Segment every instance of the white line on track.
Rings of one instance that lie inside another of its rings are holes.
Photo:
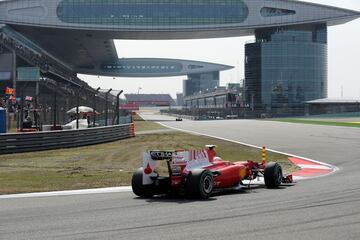
[[[327,166],[320,165],[316,165],[302,164],[298,164],[296,165],[303,169],[310,169],[325,170],[333,170]]]
[[[115,193],[128,192],[132,191],[131,187],[129,186],[124,186],[126,187],[121,187],[101,188],[91,189],[75,190],[63,191],[43,192],[32,193],[16,194],[4,195],[0,195],[0,199],[9,199],[20,198],[39,197],[43,197],[62,196],[66,196],[79,195],[88,194],[109,193]]]

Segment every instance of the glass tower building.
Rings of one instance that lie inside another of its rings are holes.
[[[259,30],[255,32],[256,42],[246,44],[245,49],[245,76],[246,102],[254,109],[276,114],[290,113],[303,112],[304,102],[311,100],[325,98],[327,97],[327,29],[326,25],[321,24],[317,25],[308,25],[292,27],[282,27]]]
[[[188,96],[200,93],[203,93],[214,89],[218,87],[220,82],[220,75],[218,70],[217,72],[213,72],[196,74],[190,74],[188,75],[188,79],[183,81],[183,90],[184,96]]]

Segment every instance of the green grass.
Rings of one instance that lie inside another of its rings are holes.
[[[134,119],[135,129],[136,132],[146,131],[155,130],[166,129],[166,128],[152,121],[147,121],[143,119],[140,115],[136,114],[133,118]]]
[[[358,123],[340,122],[329,121],[315,120],[297,119],[277,119],[279,120],[274,120],[276,121],[292,123],[312,124],[318,125],[337,126],[351,127],[355,127],[359,128],[360,126],[360,124]]]
[[[159,134],[143,135],[128,139],[105,144],[76,148],[7,155],[0,155],[0,194],[78,189],[118,186],[130,184],[132,174],[134,170],[142,165],[142,155],[144,151],[154,149],[174,150],[179,149],[202,149],[205,144],[216,144],[218,155],[224,159],[233,161],[252,160],[261,160],[261,150],[243,146],[233,143],[206,137],[190,135],[185,133],[177,132],[170,132]],[[287,173],[296,169],[288,160],[286,156],[278,154],[268,153],[268,161],[275,160],[281,163]]]
[[[135,127],[135,131],[138,132],[144,131],[155,130],[166,129],[166,128],[154,122],[150,121],[134,121]]]

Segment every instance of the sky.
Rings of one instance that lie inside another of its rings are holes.
[[[118,52],[119,58],[144,58],[148,57],[159,58],[170,58],[203,61],[230,65],[235,67],[234,69],[222,72],[220,76],[220,84],[225,85],[230,82],[238,82],[244,78],[244,44],[248,41],[254,40],[254,36],[244,37],[221,38],[215,39],[185,40],[115,40],[115,44]],[[360,19],[341,25],[329,27],[328,32],[328,87],[329,98],[352,98],[360,99]],[[119,90],[124,90],[124,93],[168,93],[175,98],[177,93],[182,92],[182,82],[187,76],[176,77],[156,78],[128,78],[79,75],[80,78],[85,81],[91,86],[95,88],[100,87],[104,89],[112,88]],[[328,5],[360,11],[360,0],[302,0],[306,2],[311,2]]]

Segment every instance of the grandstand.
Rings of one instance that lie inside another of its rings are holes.
[[[168,94],[125,94],[126,101],[130,104],[135,104],[139,106],[171,106],[176,105],[175,102],[172,97]]]

